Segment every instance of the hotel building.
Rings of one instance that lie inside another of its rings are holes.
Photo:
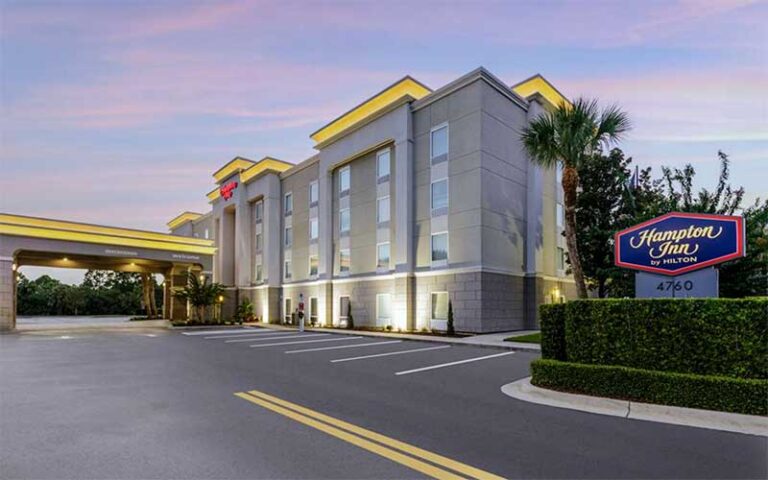
[[[565,273],[562,194],[558,172],[537,167],[528,160],[519,134],[531,119],[567,100],[539,74],[510,87],[482,67],[434,91],[409,76],[401,79],[311,134],[317,154],[297,164],[268,157],[255,161],[237,156],[213,174],[216,186],[208,195],[212,209],[207,214],[183,213],[168,224],[172,234],[213,239],[217,248],[212,277],[229,288],[223,311],[228,314],[246,297],[254,304],[256,316],[269,323],[288,321],[303,297],[306,319],[314,324],[344,326],[352,316],[354,325],[409,330],[445,330],[450,300],[457,332],[488,332],[532,328],[537,325],[537,305],[575,296],[573,280]]]

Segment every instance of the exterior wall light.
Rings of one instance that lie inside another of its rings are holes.
[[[69,260],[67,257],[63,257],[63,261],[66,262]]]
[[[13,272],[17,271],[17,265],[18,264],[14,263],[12,265],[12,270]]]
[[[218,298],[219,303],[223,303],[224,299],[224,296],[222,295],[221,294]]]

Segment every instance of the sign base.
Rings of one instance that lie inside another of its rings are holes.
[[[712,267],[680,275],[672,276],[642,272],[637,272],[635,279],[635,298],[707,298],[719,296],[719,271]]]

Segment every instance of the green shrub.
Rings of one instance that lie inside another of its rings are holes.
[[[565,313],[566,303],[560,303],[556,304],[551,304],[541,305],[540,310],[541,342],[541,349],[543,358],[559,360],[566,360],[565,339]]]
[[[768,299],[607,299],[571,301],[563,305],[542,305],[542,351],[544,358],[587,364],[617,365],[650,370],[763,379],[768,378]]]
[[[454,316],[453,315],[452,303],[449,299],[448,305],[447,322],[447,327],[446,334],[450,336],[455,336]]]
[[[627,400],[756,415],[768,415],[768,380],[758,379],[748,379],[644,370],[619,366],[578,364],[545,359],[539,359],[532,363],[532,383],[537,386],[570,392],[609,397]]]

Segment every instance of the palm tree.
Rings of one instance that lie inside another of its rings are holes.
[[[200,278],[191,271],[188,276],[188,281],[186,286],[182,289],[174,293],[175,296],[188,301],[195,310],[198,321],[204,323],[204,318],[207,307],[212,306],[224,292],[224,287],[218,283],[209,283],[206,277]]]
[[[598,107],[597,100],[578,98],[571,104],[564,102],[558,108],[543,114],[532,121],[522,132],[522,140],[525,148],[534,163],[546,168],[563,167],[562,184],[564,196],[565,233],[570,262],[579,298],[587,298],[587,292],[576,241],[576,223],[575,210],[579,181],[578,170],[583,161],[603,148],[607,149],[619,140],[632,127],[628,115],[617,106],[611,106],[601,111]]]

